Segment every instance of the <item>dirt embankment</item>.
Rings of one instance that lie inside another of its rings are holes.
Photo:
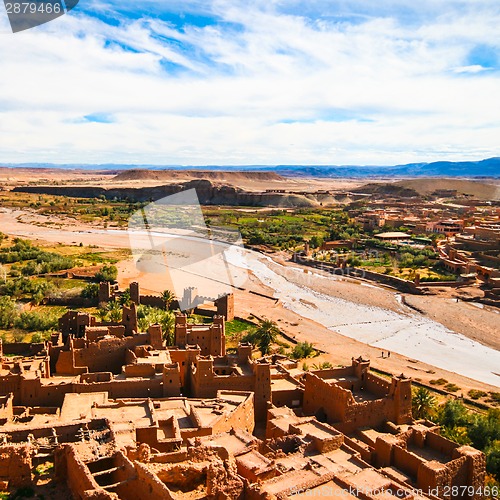
[[[494,181],[488,182],[484,182],[475,180],[444,178],[419,178],[415,179],[405,179],[394,182],[374,183],[368,183],[356,189],[355,192],[368,193],[382,195],[391,195],[407,197],[426,196],[432,194],[438,190],[457,190],[457,196],[462,196],[467,195],[479,200],[500,200],[500,187]]]
[[[190,189],[196,189],[199,201],[203,205],[249,206],[262,207],[305,207],[316,206],[320,203],[314,194],[306,195],[274,192],[253,192],[227,185],[217,185],[207,180],[195,180],[183,183],[175,183],[157,186],[139,187],[116,187],[74,186],[18,186],[12,191],[42,194],[88,198],[95,198],[103,196],[108,199],[118,198],[133,201],[153,201]]]

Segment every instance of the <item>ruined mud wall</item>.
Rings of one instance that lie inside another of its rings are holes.
[[[148,344],[149,338],[149,334],[138,334],[133,336],[120,338],[116,337],[103,339],[96,342],[83,343],[81,349],[76,339],[74,342],[74,347],[72,351],[61,351],[56,364],[56,372],[59,374],[78,374],[82,373],[81,368],[87,367],[89,372],[111,372],[115,374],[121,373],[122,367],[125,363],[127,350],[140,345],[144,345]],[[72,352],[72,355],[64,354],[66,352]]]
[[[336,427],[344,433],[349,433],[360,427],[377,427],[387,421],[392,421],[394,417],[394,400],[390,398],[379,399],[350,404],[345,411],[343,424]]]
[[[79,457],[75,449],[72,445],[67,445],[57,450],[55,456],[55,469],[56,477],[61,481],[66,481],[74,497],[78,499],[86,499],[91,498],[94,500],[113,500],[115,497],[108,493],[98,485],[88,468]]]
[[[8,444],[0,447],[0,479],[8,484],[8,488],[15,488],[32,485],[31,476],[32,462],[31,457],[33,450],[31,446],[27,444]]]
[[[252,393],[244,402],[239,405],[237,409],[220,421],[215,424],[212,431],[215,434],[225,432],[229,432],[232,428],[237,429],[244,430],[252,434],[253,432],[255,424],[254,407],[254,396]],[[224,391],[227,396],[228,391]]]
[[[425,446],[438,452],[447,455],[451,457],[454,450],[458,448],[459,445],[440,435],[430,431],[425,434]]]
[[[146,466],[138,462],[134,463],[136,478],[127,482],[127,486],[120,491],[120,498],[127,500],[157,500],[161,499],[170,500],[175,500],[175,498],[166,485],[159,479],[157,475],[149,471]]]
[[[249,391],[254,391],[254,376],[221,376],[213,374],[213,372],[200,370],[200,364],[198,368],[191,371],[191,389],[193,397],[208,398],[214,398],[219,390],[228,390],[248,392]]]

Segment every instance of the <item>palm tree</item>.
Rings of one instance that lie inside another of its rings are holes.
[[[119,303],[117,302],[109,302],[107,308],[109,312],[109,316],[112,322],[117,322],[121,321],[122,317],[122,309]]]
[[[97,311],[97,313],[101,322],[103,322],[107,321],[108,316],[108,312],[109,312],[105,303],[101,303],[100,305],[99,303],[99,308]]]
[[[126,288],[128,289],[125,289],[121,296],[119,298],[119,304],[122,306],[128,306],[130,303],[131,299],[130,288]]]
[[[323,361],[325,362],[317,363],[312,365],[315,370],[324,370],[333,368],[333,365],[328,361]]]
[[[423,418],[429,418],[430,415],[436,404],[436,399],[430,392],[427,388],[423,387],[419,387],[413,392],[412,403],[412,410],[414,418],[420,419]]]
[[[263,355],[269,354],[270,350],[271,344],[275,342],[276,338],[280,333],[279,329],[275,322],[271,320],[265,319],[260,324],[255,333],[255,335],[258,340],[258,345],[260,350]]]
[[[174,330],[175,332],[175,316],[172,312],[168,311],[165,314],[161,323],[163,331],[163,338],[168,346],[174,345],[175,339]]]
[[[164,299],[166,309],[168,310],[169,309],[171,304],[175,299],[176,298],[174,293],[171,290],[167,289],[163,291],[162,296],[163,301]]]

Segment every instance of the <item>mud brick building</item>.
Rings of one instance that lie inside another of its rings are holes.
[[[36,467],[47,463],[54,464],[53,486],[60,498],[126,500],[195,498],[264,500],[302,498],[314,496],[368,500],[404,498],[408,500],[478,498],[485,478],[485,455],[472,447],[458,445],[440,435],[438,426],[426,421],[414,421],[411,412],[411,380],[403,375],[386,380],[371,372],[369,360],[353,359],[349,367],[303,372],[295,362],[277,354],[256,359],[251,344],[240,343],[235,353],[226,353],[224,316],[214,315],[212,324],[192,325],[183,314],[176,315],[175,346],[166,346],[160,325],[151,325],[147,332],[138,332],[136,304],[124,308],[121,323],[100,323],[86,313],[68,312],[61,320],[61,333],[25,356],[4,357],[0,341],[0,486],[11,489],[26,486],[36,488]],[[467,488],[453,491],[453,485]]]

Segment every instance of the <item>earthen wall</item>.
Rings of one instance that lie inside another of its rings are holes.
[[[32,462],[31,457],[34,451],[29,444],[9,444],[0,446],[0,479],[7,482],[9,488],[17,488],[31,485],[32,482],[31,477]]]
[[[212,430],[213,434],[216,434],[224,432],[228,432],[232,429],[237,429],[244,430],[252,434],[255,426],[254,407],[254,394],[249,394],[245,401],[239,405],[237,409],[230,414],[230,415],[219,421],[214,425]],[[229,395],[233,392],[237,393],[237,391],[220,391]],[[219,398],[220,392],[217,395]]]

